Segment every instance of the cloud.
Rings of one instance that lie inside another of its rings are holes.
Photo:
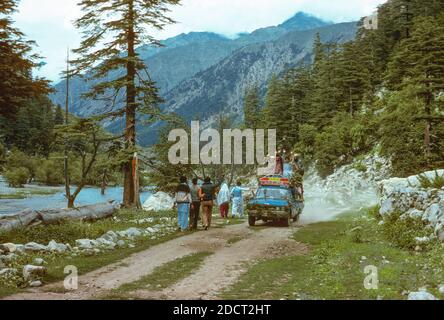
[[[194,31],[210,31],[232,36],[242,32],[250,32],[259,28],[279,24],[291,17],[298,11],[303,11],[324,19],[336,22],[353,21],[371,13],[386,0],[362,0],[356,1],[346,0],[204,0],[182,0],[182,5],[173,7],[170,15],[179,23],[167,27],[162,31],[153,31],[153,35],[159,39],[163,39],[183,33]],[[29,38],[37,41],[39,47],[37,51],[46,58],[46,64],[38,73],[52,80],[58,80],[60,73],[64,68],[67,46],[73,48],[79,45],[80,37],[79,33],[71,23],[82,14],[77,4],[78,0],[20,0],[19,11],[14,17],[19,28],[26,33]]]

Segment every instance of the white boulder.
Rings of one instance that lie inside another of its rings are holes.
[[[108,231],[108,232],[100,237],[101,238],[111,242],[116,242],[114,241],[118,240],[119,236],[113,231]]]
[[[33,264],[39,266],[41,266],[47,263],[46,262],[44,259],[40,258],[36,258],[33,260]]]
[[[36,287],[40,287],[42,286],[42,282],[38,280],[37,281],[33,281],[29,283],[29,286],[34,288]]]
[[[116,247],[116,243],[112,241],[107,240],[103,238],[98,238],[96,241],[98,242],[100,246],[106,249],[112,250],[113,249]]]
[[[419,291],[415,292],[410,292],[408,296],[408,300],[437,300],[437,298],[428,292],[426,291]]]
[[[16,252],[17,248],[15,244],[11,243],[7,243],[3,244],[0,244],[0,250],[1,250],[6,253],[12,253]]]
[[[422,244],[430,242],[430,238],[426,236],[422,237],[417,237],[415,238],[415,242],[418,244]]]
[[[68,246],[64,244],[58,243],[54,240],[51,240],[48,245],[47,248],[47,250],[52,252],[63,253],[67,251],[68,250]]]
[[[99,244],[98,243],[96,240],[86,239],[79,239],[74,242],[76,242],[76,246],[80,249],[92,249]]]
[[[146,211],[164,211],[173,209],[175,200],[168,194],[164,192],[157,192],[149,197],[143,205],[143,209]]]
[[[439,286],[439,292],[444,295],[444,284],[443,284]]]
[[[47,249],[47,247],[41,244],[33,242],[32,242],[25,244],[25,246],[24,247],[26,251],[39,252],[48,250]]]
[[[123,236],[129,238],[133,238],[138,237],[142,235],[142,231],[140,229],[136,228],[132,227],[134,228],[130,228],[122,232]]]
[[[23,276],[26,281],[32,280],[36,278],[37,277],[43,276],[46,272],[46,268],[42,266],[27,265],[23,267]]]

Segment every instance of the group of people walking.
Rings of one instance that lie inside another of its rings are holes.
[[[214,205],[219,206],[220,214],[222,218],[228,218],[230,202],[232,202],[232,217],[243,217],[243,200],[241,184],[240,182],[230,191],[228,184],[223,180],[217,183],[213,183],[209,177],[205,178],[202,185],[198,184],[198,179],[194,178],[190,187],[186,177],[181,177],[179,186],[176,188],[175,200],[178,212],[178,221],[180,230],[184,231],[188,229],[197,230],[200,215],[203,227],[207,231],[211,226],[212,214]]]

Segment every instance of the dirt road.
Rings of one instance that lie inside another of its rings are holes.
[[[289,254],[294,255],[307,253],[308,249],[305,245],[290,239],[291,234],[296,231],[298,227],[282,228],[270,225],[266,228],[250,229],[245,223],[221,228],[215,228],[208,231],[201,231],[154,246],[147,250],[140,252],[120,261],[79,277],[79,289],[71,292],[62,292],[63,284],[59,283],[50,285],[24,293],[12,296],[6,299],[53,300],[68,300],[89,299],[106,295],[110,290],[115,289],[123,284],[133,282],[153,272],[155,268],[181,257],[200,252],[213,252],[213,254],[207,257],[200,268],[190,276],[162,291],[156,292],[139,290],[131,293],[131,298],[154,299],[217,299],[220,292],[235,282],[242,273],[246,271],[246,266],[258,260]]]

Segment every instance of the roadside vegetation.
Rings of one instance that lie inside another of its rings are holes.
[[[409,292],[425,288],[439,298],[444,298],[438,291],[438,286],[444,284],[444,247],[438,243],[431,243],[415,251],[408,239],[421,235],[424,230],[417,225],[409,224],[400,226],[399,222],[388,221],[380,227],[374,217],[375,208],[356,215],[344,215],[334,221],[313,224],[302,228],[294,234],[294,240],[311,245],[311,249],[309,255],[278,258],[259,262],[250,268],[248,272],[242,276],[239,282],[223,293],[222,298],[227,299],[351,299],[405,299]],[[377,266],[379,283],[377,290],[367,290],[364,286],[364,280],[369,275],[364,272],[366,266]],[[399,239],[395,241],[395,233]],[[410,232],[405,232],[407,227]]]
[[[183,232],[176,231],[177,214],[175,210],[160,212],[147,212],[140,210],[127,210],[119,211],[114,217],[92,222],[70,221],[57,225],[39,225],[20,230],[0,233],[0,244],[6,243],[23,244],[34,242],[45,245],[52,240],[75,247],[75,239],[96,239],[111,230],[115,232],[126,230],[130,228],[144,228],[153,227],[160,224],[173,228],[172,232],[166,231],[152,237],[138,237],[128,240],[124,246],[117,247],[113,250],[102,250],[98,252],[69,251],[62,253],[39,252],[14,255],[14,259],[4,261],[5,267],[21,270],[24,265],[35,264],[35,259],[40,258],[45,261],[46,273],[40,280],[45,284],[49,284],[63,280],[66,276],[64,269],[68,264],[78,267],[79,276],[123,259],[133,254],[147,249],[154,245],[193,233],[191,231]],[[203,252],[171,263],[164,266],[154,274],[142,279],[140,283],[133,284],[133,286],[151,285],[155,289],[160,285],[167,286],[170,281],[181,280],[177,277],[186,270],[192,272],[209,253]],[[0,277],[0,298],[26,290],[27,284],[19,272],[16,276]],[[215,215],[216,208],[213,217],[213,228],[219,228],[245,222],[241,219],[222,219]],[[129,291],[132,284],[128,284],[122,291]]]
[[[29,242],[36,242],[46,245],[49,241],[54,240],[59,243],[69,244],[74,248],[76,239],[96,239],[110,230],[121,231],[132,227],[145,228],[164,222],[160,219],[174,219],[177,214],[173,211],[154,213],[148,213],[143,211],[121,210],[114,217],[97,221],[93,223],[73,221],[58,225],[40,225],[21,230],[0,233],[0,243],[6,243],[25,244]],[[163,234],[154,238],[136,238],[124,246],[110,251],[104,250],[98,253],[88,254],[67,252],[61,254],[45,252],[21,254],[9,261],[5,262],[7,268],[16,268],[20,270],[23,265],[32,264],[35,258],[41,258],[46,262],[47,274],[41,279],[44,284],[52,283],[65,278],[64,269],[66,265],[76,265],[81,275],[122,259],[132,254],[146,249],[153,245],[187,234],[174,232]],[[25,284],[20,274],[15,277],[1,278],[0,297],[20,291],[20,287]],[[171,220],[173,224],[176,220]]]

